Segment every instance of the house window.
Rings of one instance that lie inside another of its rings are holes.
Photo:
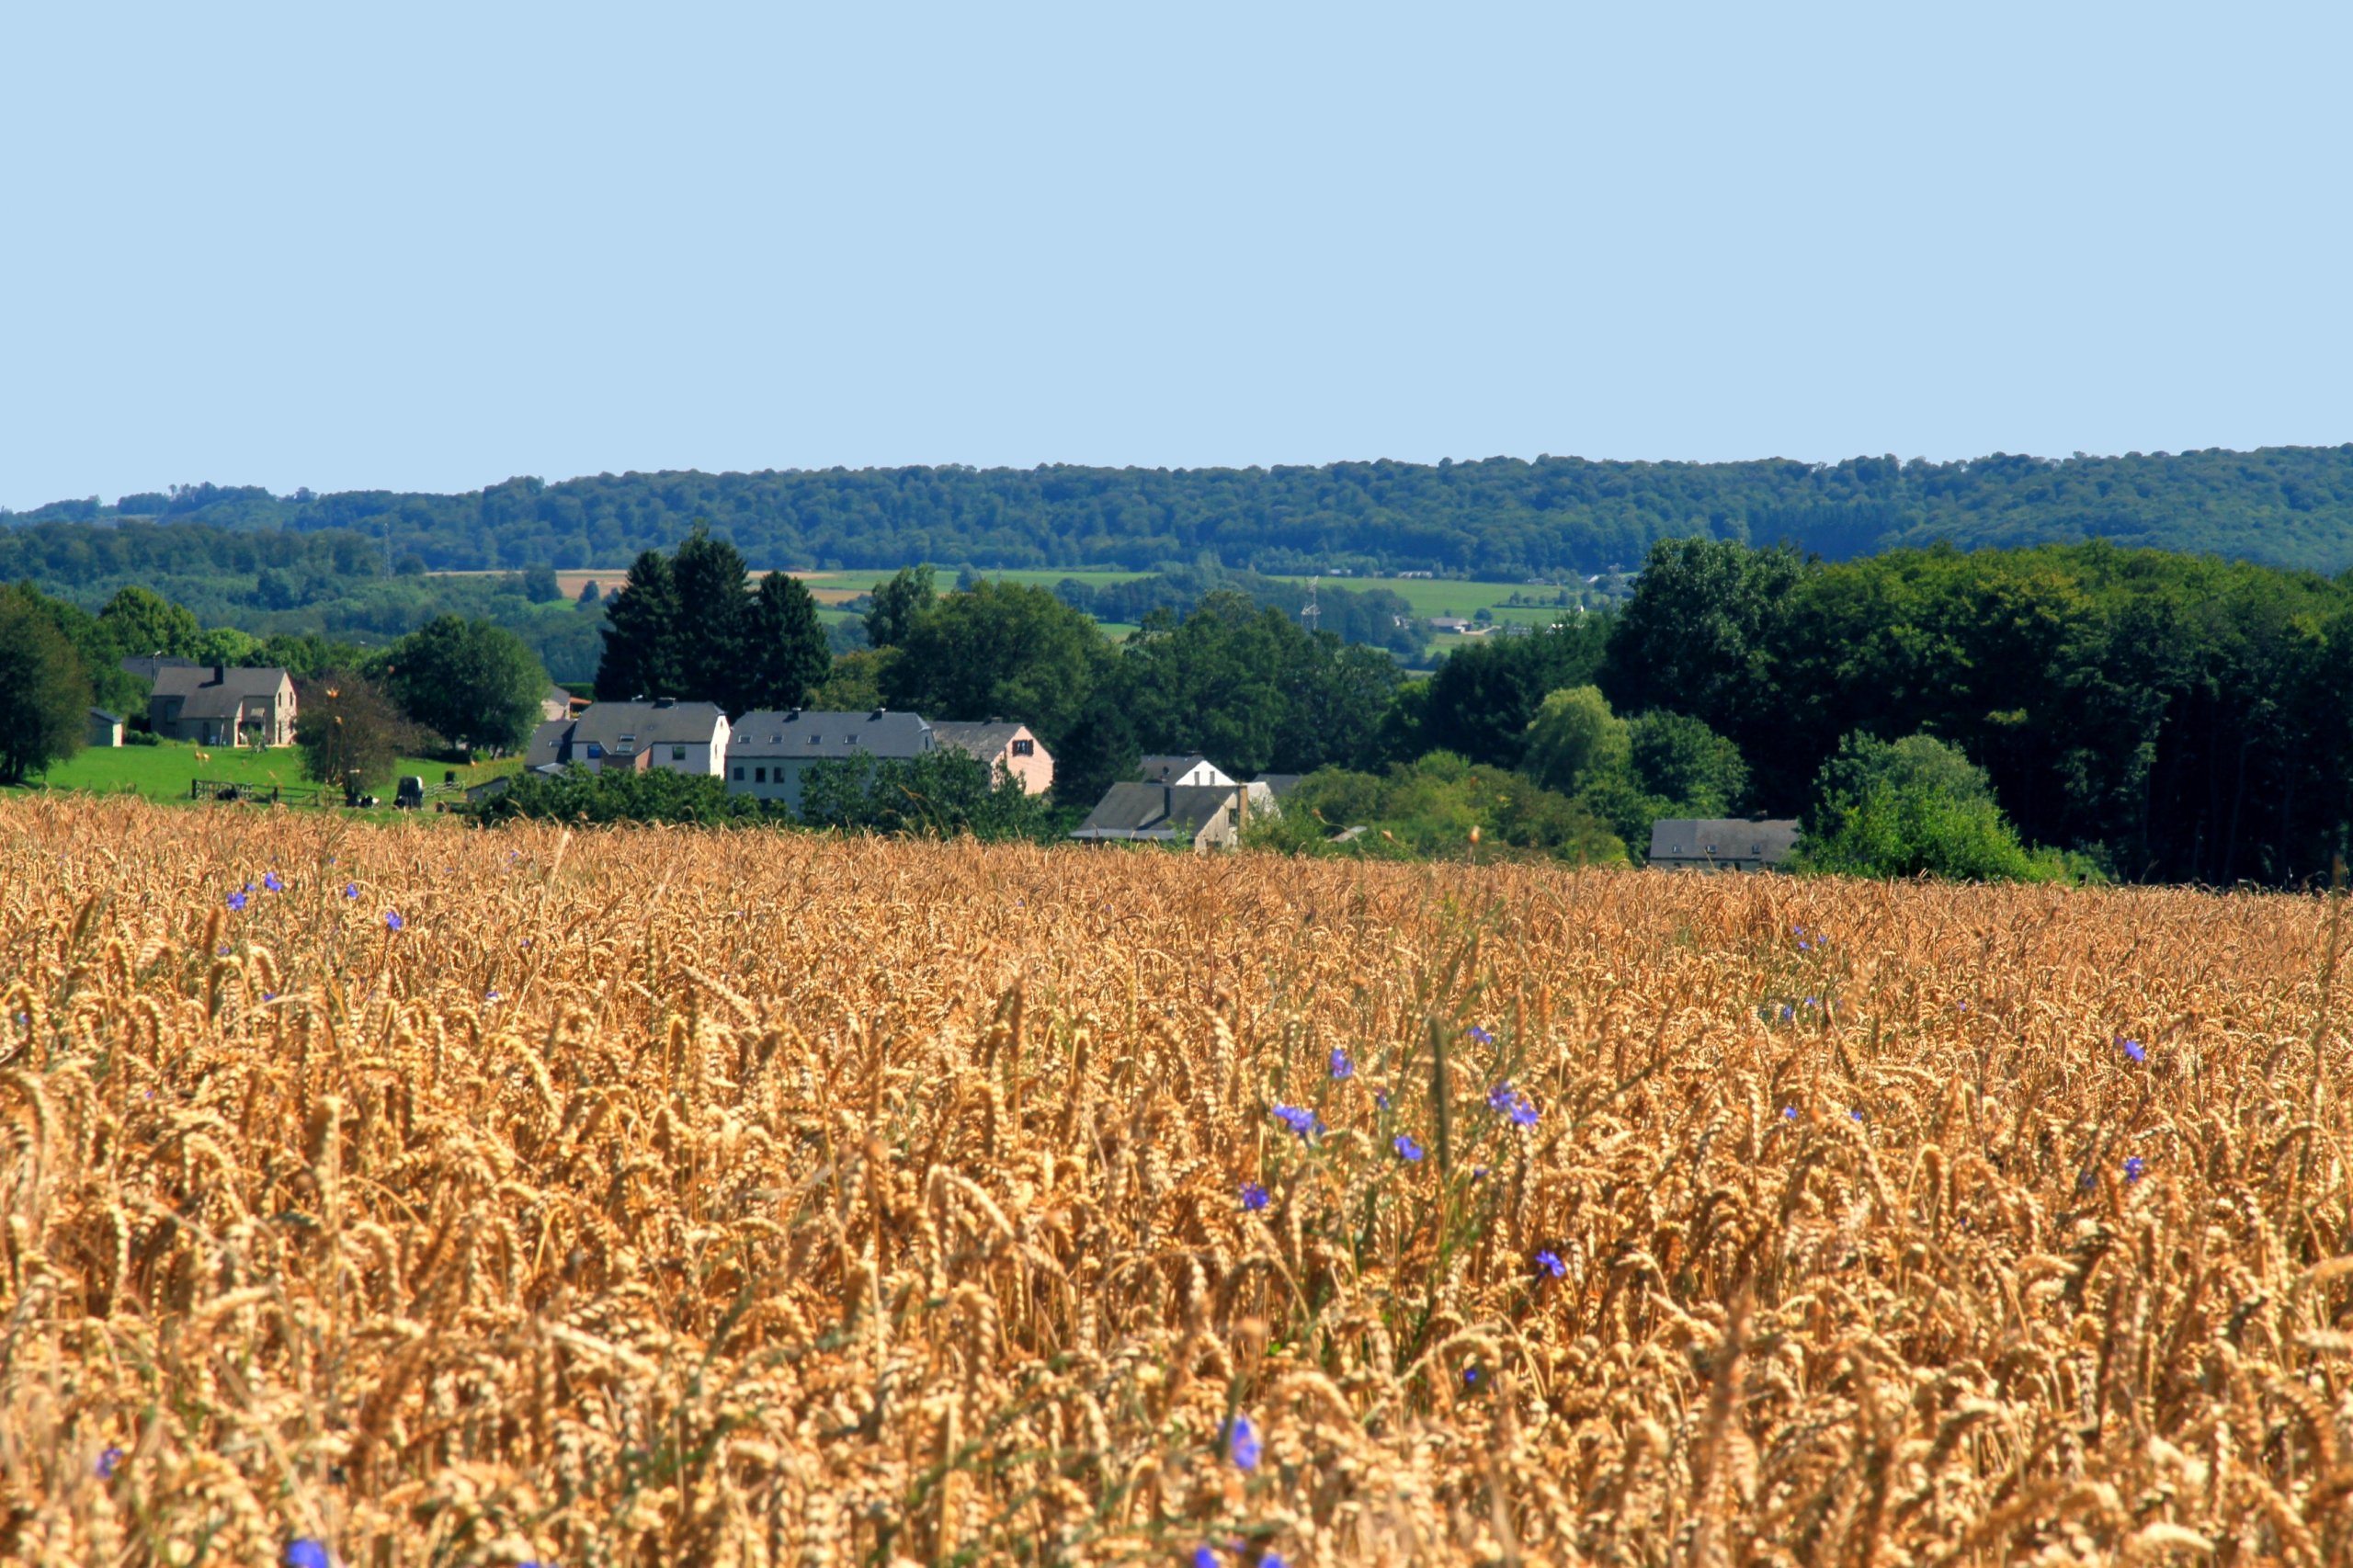
[[[766,783],[767,779],[767,769],[764,767],[755,768],[755,783]]]
[[[671,748],[671,760],[681,763],[687,759],[687,747],[683,744],[673,744]]]
[[[732,778],[737,781],[742,781],[745,778],[745,767],[741,765],[734,765],[733,768]]]
[[[626,747],[633,744],[634,739],[633,733],[622,733],[618,738],[620,745]]]
[[[813,745],[820,745],[822,737],[818,734],[813,733],[808,737],[807,744]]]
[[[606,754],[600,743],[590,742],[588,745],[587,752],[588,756],[593,759],[600,758]]]
[[[1015,739],[1011,744],[1012,754],[1018,756],[1033,756],[1034,743],[1029,739]]]

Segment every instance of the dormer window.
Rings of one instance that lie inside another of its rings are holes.
[[[1012,756],[1028,756],[1033,755],[1034,742],[1028,739],[1015,739],[1011,744]]]

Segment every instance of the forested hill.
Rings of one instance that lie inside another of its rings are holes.
[[[73,524],[152,518],[236,529],[346,530],[431,569],[605,566],[676,541],[699,517],[733,540],[756,566],[890,568],[917,560],[992,567],[1153,566],[1214,554],[1230,566],[1277,572],[1385,569],[1527,576],[1638,565],[1654,539],[1699,533],[1760,543],[1789,540],[1834,561],[1943,539],[1965,548],[2093,539],[2336,573],[2353,568],[2353,445],[2051,460],[2000,455],[1958,463],[1860,458],[1828,466],[1775,460],[1731,463],[1621,462],[1545,457],[1423,465],[1383,461],[1263,469],[936,468],[600,475],[552,483],[524,477],[458,495],[366,492],[276,496],[257,487],[185,486],[167,493],[59,503],[0,519],[48,537],[0,539],[0,553],[45,576],[31,558],[108,547]]]

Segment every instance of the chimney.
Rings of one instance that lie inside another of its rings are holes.
[[[657,710],[665,710],[675,707],[676,699],[669,697],[662,697],[655,699],[653,706]]]
[[[225,684],[225,663],[216,663],[212,669],[212,685]]]

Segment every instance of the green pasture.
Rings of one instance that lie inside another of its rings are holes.
[[[264,792],[275,786],[285,790],[288,800],[309,804],[319,786],[302,774],[301,751],[290,746],[262,750],[224,747],[199,748],[187,743],[167,741],[156,745],[84,749],[74,757],[52,767],[39,781],[50,788],[108,794],[131,793],[160,802],[189,801],[191,781],[199,777],[209,784],[238,784]],[[523,761],[518,757],[464,766],[425,758],[402,758],[392,777],[415,774],[434,786],[453,770],[461,785],[469,786],[519,768]],[[379,791],[389,801],[392,786],[388,780]],[[199,764],[195,756],[200,749],[210,760]],[[327,799],[339,805],[340,793],[330,793]]]

